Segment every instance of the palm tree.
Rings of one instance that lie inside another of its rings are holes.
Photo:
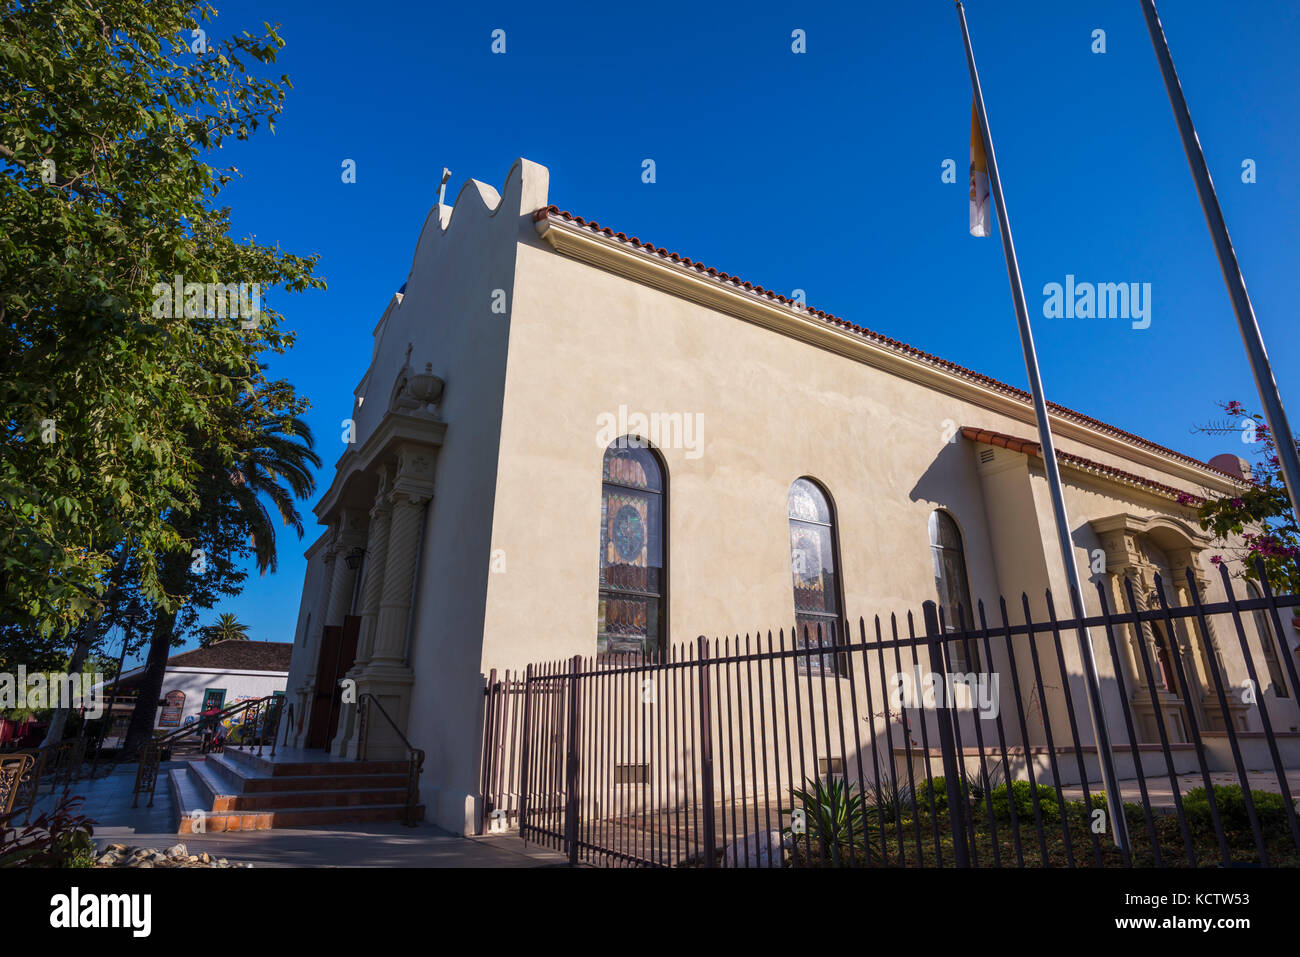
[[[296,414],[299,402],[287,382],[266,383],[258,393],[244,392],[222,439],[236,454],[222,466],[216,455],[196,506],[186,514],[172,515],[171,522],[188,541],[219,527],[224,533],[234,529],[249,540],[258,570],[263,574],[276,569],[276,531],[270,508],[301,537],[304,528],[294,500],[311,496],[316,484],[310,468],[321,464],[309,426]],[[132,753],[151,735],[167,657],[173,644],[176,614],[160,608],[155,618],[144,678],[128,735],[126,750]],[[170,593],[183,593],[189,580],[190,554],[178,551],[165,560],[161,575]]]
[[[251,397],[246,395],[241,403],[243,413],[250,424],[237,443],[243,454],[242,458],[230,471],[231,495],[252,540],[259,572],[276,571],[276,535],[274,522],[264,500],[270,500],[282,522],[295,530],[300,538],[303,533],[303,525],[294,500],[310,497],[315,488],[314,478],[308,466],[319,467],[322,461],[313,450],[314,440],[309,426],[298,416],[256,415]]]
[[[248,631],[248,626],[238,621],[237,616],[232,613],[222,613],[214,624],[207,626],[204,630],[204,637],[201,644],[205,647],[221,641],[234,640],[249,640]]]

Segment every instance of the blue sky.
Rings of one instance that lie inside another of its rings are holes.
[[[389,10],[328,1],[217,2],[216,36],[278,22],[286,44],[274,73],[288,72],[294,84],[277,130],[216,154],[243,174],[225,193],[237,233],[320,257],[329,291],[273,299],[299,337],[294,350],[271,365],[312,400],[310,419],[324,463],[317,494],[328,486],[354,387],[368,363],[371,329],[406,273],[444,164],[453,171],[449,197],[470,177],[500,186],[515,156],[549,166],[552,203],[780,292],[803,288],[813,306],[1019,386],[1027,385],[1000,243],[968,237],[966,186],[971,89],[953,3],[944,0],[817,9],[810,5],[723,4],[705,8],[628,4],[596,14],[561,4],[391,4]],[[1137,0],[1072,4],[971,0],[967,10],[1049,398],[1203,459],[1241,445],[1188,431],[1219,416],[1215,401],[1236,398],[1257,407],[1247,364]],[[1300,178],[1296,174],[1296,117],[1300,115],[1300,9],[1286,3],[1165,0],[1160,11],[1285,399],[1300,416],[1300,343],[1291,332],[1300,279],[1294,260],[1300,226]],[[233,610],[259,640],[292,640],[305,564],[301,551],[319,534],[306,502],[307,534],[301,542],[284,530],[278,574],[250,578],[244,594],[207,614]],[[1118,320],[1042,318],[1043,286],[1069,274],[1092,282],[1151,282],[1152,324],[1143,331]],[[958,184],[941,183],[942,162],[956,160]],[[506,30],[506,54],[489,51],[494,29]],[[1240,182],[1245,158],[1257,163],[1257,183]],[[790,51],[795,28],[806,31],[807,53]],[[356,184],[340,181],[345,158],[357,163]],[[1106,30],[1106,53],[1090,52],[1095,29]],[[640,180],[645,158],[656,162],[656,183]]]

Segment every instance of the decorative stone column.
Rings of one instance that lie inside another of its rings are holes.
[[[381,469],[378,490],[371,512],[370,534],[367,546],[367,562],[361,602],[362,625],[357,660],[358,669],[362,671],[372,656],[379,609],[382,598],[388,550],[392,507],[390,502],[389,471],[386,467]]]
[[[366,514],[356,509],[343,509],[340,513],[339,526],[340,530],[336,544],[339,560],[334,565],[334,578],[325,624],[340,626],[344,623],[344,618],[350,613],[356,582],[357,569],[353,568],[347,560],[348,555],[363,547],[366,539]]]
[[[362,621],[355,664],[348,676],[357,682],[358,694],[363,684],[366,668],[372,653],[375,631],[383,589],[385,566],[387,561],[391,511],[388,469],[384,467],[380,469],[378,490],[371,510],[359,610]],[[334,754],[355,759],[358,755],[359,739],[357,734],[356,703],[344,700]]]
[[[1122,669],[1140,740],[1147,742],[1159,740],[1156,715],[1159,710],[1172,741],[1182,741],[1181,720],[1182,701],[1175,690],[1165,690],[1160,684],[1159,655],[1153,632],[1146,625],[1134,624],[1127,627],[1127,640],[1120,646],[1127,649],[1127,661],[1114,663],[1116,668]],[[1135,606],[1130,610],[1137,612],[1145,610],[1147,598],[1154,586],[1150,564],[1133,529],[1127,523],[1111,521],[1091,523],[1099,534],[1106,554],[1107,590],[1112,614],[1124,614],[1130,611],[1125,580],[1133,580]],[[1154,687],[1147,679],[1142,655],[1144,648],[1155,682]],[[1170,640],[1178,641],[1176,634]],[[1186,651],[1181,652],[1187,661]]]
[[[398,447],[397,470],[389,500],[391,507],[386,554],[373,640],[358,691],[372,693],[399,728],[405,732],[413,676],[406,661],[407,641],[425,504],[433,495],[434,454],[428,447],[412,442],[404,442]],[[368,723],[368,759],[405,758],[406,751],[383,716],[372,711]]]
[[[1224,661],[1213,621],[1207,617],[1204,636],[1200,634],[1199,622],[1195,619],[1184,619],[1187,639],[1195,647],[1195,653],[1183,657],[1195,660],[1196,665],[1195,674],[1188,674],[1189,684],[1199,684],[1200,708],[1206,731],[1226,731],[1228,724],[1239,730],[1248,730],[1247,714],[1251,707],[1242,701]],[[1182,605],[1191,606],[1196,603],[1187,582],[1187,570],[1191,570],[1197,591],[1205,602],[1210,582],[1203,576],[1198,560],[1199,550],[1190,547],[1167,550],[1177,601]],[[1215,663],[1228,705],[1228,715],[1223,713],[1210,665],[1211,654]]]
[[[1107,530],[1100,536],[1106,556],[1106,564],[1108,601],[1112,614],[1124,614],[1128,609],[1128,596],[1124,582],[1131,579],[1134,583],[1135,598],[1140,601],[1146,585],[1143,572],[1143,559],[1135,536],[1122,528]],[[1127,640],[1119,645],[1128,651],[1128,661],[1113,662],[1114,667],[1123,671],[1126,684],[1133,690],[1146,688],[1145,674],[1141,664],[1140,643],[1146,642],[1153,665],[1155,649],[1144,628],[1129,626]]]

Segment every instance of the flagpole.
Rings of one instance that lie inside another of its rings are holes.
[[[1173,64],[1170,50],[1153,0],[1140,0],[1161,72],[1216,254],[1228,291],[1267,423],[1271,431],[1295,521],[1300,525],[1300,460],[1254,312],[1199,141]]]
[[[991,194],[994,200],[1036,418],[1039,437],[1052,503],[1058,540],[1075,620],[1083,621],[1082,587],[1075,558],[1049,419],[1019,268],[999,176],[994,148],[962,3],[957,0],[957,7],[984,146]],[[1092,640],[1088,628],[1078,628],[1079,649],[1086,680],[1088,705],[1111,819],[1114,840],[1128,861],[1130,853],[1129,839],[1101,697]]]

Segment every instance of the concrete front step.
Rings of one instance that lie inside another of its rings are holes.
[[[313,789],[293,790],[284,788],[246,793],[238,787],[233,788],[205,762],[193,762],[188,766],[200,795],[213,812],[311,807],[404,804],[406,795],[405,784],[395,787],[327,787],[338,781],[314,777],[273,779],[278,783],[298,781],[306,781],[317,786]],[[259,781],[253,777],[243,783]]]
[[[269,776],[262,774],[249,765],[229,756],[232,752],[207,755],[204,763],[223,783],[227,793],[242,793],[346,789],[405,788],[407,777],[404,769],[401,774],[378,773],[353,773],[353,763],[331,765],[336,771],[331,774],[275,775]]]
[[[301,827],[314,827],[335,824],[400,821],[405,819],[406,809],[405,804],[352,808],[290,808],[271,811],[236,811],[208,813],[204,816],[201,833],[211,833]],[[178,834],[195,833],[198,826],[193,818],[182,819]],[[417,816],[422,819],[424,811],[422,806],[417,808]]]
[[[366,774],[399,774],[405,776],[408,769],[408,762],[403,760],[391,761],[347,761],[287,762],[270,759],[269,748],[260,757],[253,748],[246,751],[235,747],[228,747],[219,755],[250,769],[259,776],[299,776],[318,775],[333,776],[341,774],[351,775]]]
[[[169,784],[175,804],[179,810],[178,833],[183,834],[319,826],[328,824],[355,823],[404,820],[406,813],[405,802],[358,804],[346,803],[345,792],[313,792],[312,797],[324,795],[336,798],[336,803],[314,806],[293,805],[250,809],[225,806],[228,802],[242,800],[239,796],[212,794],[209,788],[214,782],[205,778],[190,767],[168,771]],[[290,796],[294,792],[280,792],[270,797]],[[422,806],[416,809],[418,817],[423,818],[424,810]]]

